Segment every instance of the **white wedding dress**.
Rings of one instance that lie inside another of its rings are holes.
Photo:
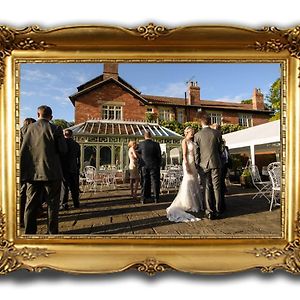
[[[175,222],[189,222],[198,221],[202,219],[197,218],[191,214],[187,213],[187,211],[192,212],[197,212],[203,209],[202,204],[202,193],[200,187],[200,183],[198,179],[198,173],[195,166],[194,159],[194,146],[192,141],[187,141],[187,160],[192,174],[187,173],[185,163],[183,163],[183,179],[181,184],[177,195],[170,206],[166,209],[167,213],[167,217],[170,221]]]

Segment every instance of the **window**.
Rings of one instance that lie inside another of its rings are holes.
[[[178,110],[180,111],[177,111],[177,120],[179,123],[183,123],[184,121],[184,112],[182,110]]]
[[[111,120],[122,120],[122,108],[121,106],[105,105],[103,106],[102,107],[102,119]]]
[[[208,113],[208,114],[210,118],[210,123],[212,124],[216,124],[221,125],[222,123],[222,114],[220,113]]]
[[[147,113],[154,113],[154,112],[153,108],[147,108]]]
[[[253,124],[252,119],[252,115],[242,114],[240,115],[239,116],[239,125],[247,127],[252,127]]]
[[[169,109],[163,109],[159,111],[159,118],[160,120],[169,121],[173,118],[171,118],[173,112]]]

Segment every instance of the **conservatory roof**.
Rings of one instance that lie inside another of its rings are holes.
[[[107,120],[88,120],[88,121],[81,123],[75,125],[70,128],[75,136],[83,135],[120,136],[128,136],[143,137],[145,130],[150,131],[154,138],[174,138],[180,140],[182,136],[171,130],[156,123],[151,123],[136,121]]]

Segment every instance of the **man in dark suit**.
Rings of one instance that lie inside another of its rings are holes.
[[[207,219],[212,219],[218,217],[220,213],[221,209],[221,185],[220,181],[221,173],[221,161],[220,157],[221,153],[221,147],[222,137],[220,132],[209,127],[209,118],[205,115],[201,115],[200,120],[202,128],[199,132],[196,133],[194,137],[195,147],[195,162],[200,174],[201,180],[202,185],[205,191],[204,196],[205,212]]]
[[[38,108],[38,121],[28,126],[26,134],[24,136],[20,152],[20,159],[21,181],[27,181],[27,198],[25,210],[25,234],[36,234],[37,228],[37,215],[42,195],[48,206],[48,234],[58,234],[58,216],[62,174],[60,155],[66,153],[67,148],[61,127],[54,125],[49,122],[52,118],[52,111],[50,107],[43,105]]]
[[[26,202],[27,184],[25,181],[21,181],[20,190],[20,227],[24,228],[24,215]],[[32,118],[26,118],[23,123],[23,125],[20,130],[20,145],[22,145],[23,140],[24,136],[26,133],[29,124],[36,122],[36,120]]]
[[[161,155],[161,151],[159,143],[152,140],[151,132],[145,130],[144,136],[145,140],[139,143],[138,150],[137,152],[140,154],[140,165],[142,176],[142,181],[141,202],[143,203],[147,200],[151,198],[151,184],[153,189],[154,199],[155,203],[157,203],[159,199],[160,189],[160,177]]]
[[[79,180],[80,158],[80,146],[73,138],[73,133],[71,129],[64,129],[64,135],[67,145],[68,150],[66,154],[62,158],[63,179],[62,192],[62,209],[68,209],[68,201],[69,189],[71,192],[74,207],[79,209]]]

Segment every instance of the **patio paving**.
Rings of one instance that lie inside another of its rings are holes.
[[[60,234],[67,235],[106,235],[137,237],[163,237],[178,236],[196,238],[266,238],[280,237],[282,229],[281,220],[281,209],[276,208],[269,212],[269,204],[266,199],[257,197],[252,199],[255,189],[243,189],[238,185],[230,186],[226,199],[227,210],[220,219],[214,220],[208,220],[204,218],[200,221],[188,223],[174,223],[169,221],[166,217],[165,209],[170,205],[176,194],[175,192],[161,195],[159,203],[148,203],[142,204],[138,201],[130,199],[128,187],[123,185],[114,190],[95,193],[93,192],[81,193],[81,207],[76,209],[71,206],[69,210],[64,211],[60,211],[59,222],[59,226]],[[42,216],[38,221],[38,234],[46,234],[46,217]],[[198,216],[203,217],[199,213]]]

